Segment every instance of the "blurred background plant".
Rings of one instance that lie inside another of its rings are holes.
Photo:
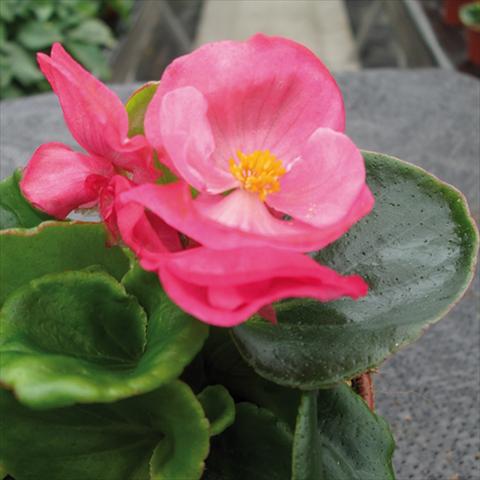
[[[110,75],[107,53],[115,46],[117,37],[127,29],[129,16],[135,0],[0,0],[0,98],[11,98],[44,91],[50,88],[37,66],[34,54],[39,51],[49,51],[51,44],[60,41],[78,61],[100,78],[107,80]]]

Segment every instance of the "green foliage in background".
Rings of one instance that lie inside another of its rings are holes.
[[[37,67],[35,57],[37,51],[48,51],[53,42],[61,42],[74,57],[95,75],[106,80],[109,75],[109,67],[104,51],[115,46],[115,36],[127,20],[133,5],[133,0],[0,0],[0,98],[11,98],[44,91],[49,89],[48,84]]]
[[[477,31],[480,31],[480,1],[476,1],[478,2],[473,2],[463,6],[460,10],[460,18],[462,22],[466,27],[471,28]]]

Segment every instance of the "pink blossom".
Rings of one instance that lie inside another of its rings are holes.
[[[227,41],[209,44],[176,60],[167,68],[147,112],[145,123],[146,136],[155,149],[169,154],[166,162],[173,172],[199,192],[198,197],[192,199],[188,186],[181,183],[167,186],[143,185],[126,193],[124,199],[134,201],[154,212],[170,225],[205,246],[216,249],[230,249],[242,246],[267,246],[298,251],[306,251],[321,248],[337,239],[373,208],[374,199],[365,182],[365,168],[362,154],[344,133],[344,108],[340,90],[323,64],[307,48],[286,39],[256,35],[246,42]]]
[[[157,273],[164,289],[172,300],[184,310],[206,323],[225,327],[237,325],[256,313],[271,321],[276,319],[272,303],[288,297],[311,297],[324,302],[347,296],[355,299],[367,294],[368,286],[359,275],[343,276],[302,254],[269,247],[246,247],[216,250],[188,242],[187,251],[183,249],[178,233],[153,212],[133,200],[138,187],[128,188],[123,177],[117,177],[117,191],[111,196],[114,200],[115,220],[123,240],[136,254],[143,268]],[[184,182],[164,186],[165,191],[172,191],[171,198],[177,198],[179,209],[183,210],[182,197],[188,194]],[[227,230],[225,240],[229,241]]]
[[[135,202],[124,202],[120,201],[122,193],[132,190],[133,183],[121,176],[117,175],[111,181],[108,187],[104,189],[100,198],[100,212],[109,230],[115,237],[118,231],[125,243],[130,247],[140,260],[142,267],[148,270],[155,270],[160,258],[171,252],[177,252],[183,249],[179,233],[160,218]]]
[[[128,139],[128,118],[126,110],[117,95],[84,69],[70,57],[59,43],[53,45],[50,57],[41,53],[37,55],[40,67],[59,99],[64,115],[65,121],[72,135],[87,154],[75,152],[69,147],[60,143],[48,143],[41,146],[36,150],[26,168],[20,185],[24,195],[36,207],[58,218],[64,218],[75,208],[95,205],[102,190],[117,172],[126,172],[136,181],[152,180],[157,175],[152,166],[152,151],[144,136],[139,135]]]
[[[184,310],[199,319],[209,324],[228,327],[240,324],[259,311],[266,311],[270,319],[274,318],[267,307],[273,302],[289,297],[310,297],[325,302],[348,296],[355,299],[367,293],[367,285],[358,275],[342,276],[329,268],[318,264],[312,259],[302,254],[269,248],[254,247],[217,251],[203,247],[199,247],[180,252],[159,256],[156,269],[165,290],[172,300]]]

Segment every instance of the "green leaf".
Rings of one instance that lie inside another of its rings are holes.
[[[33,8],[33,11],[37,19],[41,22],[47,21],[53,14],[55,9],[55,5],[49,0],[36,0],[35,4]]]
[[[0,49],[8,56],[11,67],[12,75],[24,86],[29,86],[43,79],[43,75],[37,67],[33,55],[29,54],[24,48],[17,44],[9,42],[4,42]]]
[[[46,214],[33,208],[29,202],[24,198],[20,190],[19,185],[21,178],[21,173],[18,169],[11,176],[0,182],[0,230],[21,227],[28,228],[36,226],[44,221],[53,218]]]
[[[70,3],[70,8],[76,12],[76,13],[81,14],[84,18],[93,17],[99,14],[100,2],[93,2],[90,0],[76,0],[73,3],[72,0],[61,0],[65,3]]]
[[[100,2],[96,2],[89,0],[57,0],[57,10],[60,17],[64,18],[75,17],[75,23],[79,23],[85,19],[96,16],[99,12]]]
[[[0,390],[0,400],[2,451],[0,455],[0,462],[8,473],[17,479],[82,480],[153,480],[200,479],[208,449],[208,422],[199,403],[189,388],[183,383],[177,381],[151,393],[109,404],[76,406],[44,411],[33,411],[16,402],[10,393]]]
[[[161,176],[156,180],[156,183],[164,185],[177,181],[178,177],[164,164],[158,161],[158,159],[155,152],[154,157],[156,161],[155,164],[156,168],[161,172]],[[194,188],[190,186],[193,199],[198,193]]]
[[[4,23],[0,21],[0,44],[1,44],[7,40],[7,36],[6,27]]]
[[[471,281],[478,247],[478,235],[464,198],[458,191],[415,166],[381,154],[365,153],[368,183],[376,198],[375,210],[334,244],[315,254],[316,260],[344,274],[358,273],[369,283],[369,294],[358,302],[348,299],[323,304],[312,300],[290,300],[276,305],[278,325],[271,325],[257,317],[233,330],[235,342],[245,359],[264,377],[282,385],[311,389],[328,387],[377,366],[395,351],[417,339],[427,326],[442,318],[461,297]]]
[[[128,18],[128,16],[132,9],[134,4],[134,0],[106,0],[106,3],[104,7],[107,11],[107,9],[115,11],[121,18],[126,19]]]
[[[4,0],[0,2],[0,19],[5,21],[6,22],[10,22],[15,18],[17,0]]]
[[[82,43],[83,42],[73,41],[68,36],[65,42],[66,47],[69,51],[76,59],[79,62],[88,70],[92,72],[92,74],[103,79],[108,79],[110,75],[110,70],[106,58],[101,49],[98,45]]]
[[[19,88],[16,85],[10,84],[5,87],[0,88],[0,98],[3,99],[9,99],[18,98],[24,96],[24,92]]]
[[[147,108],[155,93],[160,82],[153,82],[153,81],[145,84],[135,91],[129,98],[126,103],[126,109],[129,121],[129,127],[128,136],[132,137],[139,134],[144,134],[144,119]]]
[[[101,21],[95,18],[91,18],[81,23],[74,29],[69,32],[69,40],[71,40],[82,43],[103,46],[110,48],[114,47],[116,42],[109,27]]]
[[[235,416],[235,404],[227,389],[221,385],[212,385],[207,387],[197,396],[203,408],[210,423],[210,435],[213,436],[220,434],[234,422]]]
[[[298,390],[282,387],[259,376],[245,361],[239,353],[232,340],[228,330],[223,328],[210,327],[210,334],[199,357],[196,361],[202,363],[203,373],[199,373],[194,364],[186,371],[191,374],[186,377],[194,385],[197,378],[203,379],[204,384],[221,384],[225,386],[237,401],[247,401],[269,410],[280,419],[289,425],[293,431],[295,425],[300,395]],[[193,366],[194,371],[190,372]]]
[[[263,480],[290,480],[292,436],[288,428],[266,409],[261,409],[251,404],[243,403],[237,405],[236,418],[235,423],[222,434],[212,439],[211,450],[207,462],[204,480],[244,480],[248,479]]]
[[[133,295],[126,293],[125,289],[106,273],[89,269],[89,271],[71,272],[44,276],[17,290],[5,302],[0,319],[2,334],[0,345],[1,362],[0,381],[14,390],[17,398],[32,408],[49,408],[70,405],[74,403],[107,402],[150,391],[177,378],[201,347],[207,333],[207,327],[186,314],[170,301],[162,291],[157,280],[156,288],[141,281],[141,275],[129,275],[126,283],[133,292],[136,288],[142,290],[140,298],[148,314],[148,324],[145,343],[145,313]],[[151,297],[146,303],[143,297]]]
[[[32,407],[45,408],[68,405],[74,402],[109,401],[127,396],[124,391],[128,393],[136,393],[142,390],[131,371],[143,354],[146,338],[146,314],[134,297],[128,295],[114,278],[103,272],[76,271],[44,276],[17,290],[4,304],[0,318],[1,331],[0,350],[2,365],[0,381],[13,390],[20,401]]]
[[[120,280],[129,268],[129,260],[119,247],[106,248],[106,230],[101,224],[91,223],[63,222],[45,222],[39,226],[31,229],[13,229],[0,232],[0,283],[2,287],[0,291],[0,305],[4,302],[8,295],[31,280],[50,273],[58,273],[71,270],[78,270],[94,265],[99,265],[116,278]]]
[[[387,424],[382,418],[370,411],[364,401],[344,383],[332,389],[307,392],[303,394],[298,414],[293,446],[292,480],[363,480],[367,479],[384,480],[394,480],[392,461],[394,442]]]
[[[28,49],[33,51],[40,50],[48,47],[54,43],[62,41],[62,34],[56,25],[52,22],[41,22],[34,20],[23,25],[16,38],[18,42]]]
[[[9,88],[13,78],[13,74],[9,60],[4,54],[0,52],[0,92],[1,98],[8,98],[4,91],[5,89]],[[2,41],[0,37],[0,45]],[[0,26],[1,28],[1,23]],[[0,199],[1,201],[1,196]]]

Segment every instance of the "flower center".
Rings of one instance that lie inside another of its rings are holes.
[[[264,201],[268,194],[280,191],[279,178],[286,173],[281,160],[279,160],[268,150],[257,151],[249,154],[245,154],[241,151],[237,151],[238,163],[232,158],[229,160],[230,170],[234,177],[240,182],[243,189],[250,192],[258,193],[260,200]]]

